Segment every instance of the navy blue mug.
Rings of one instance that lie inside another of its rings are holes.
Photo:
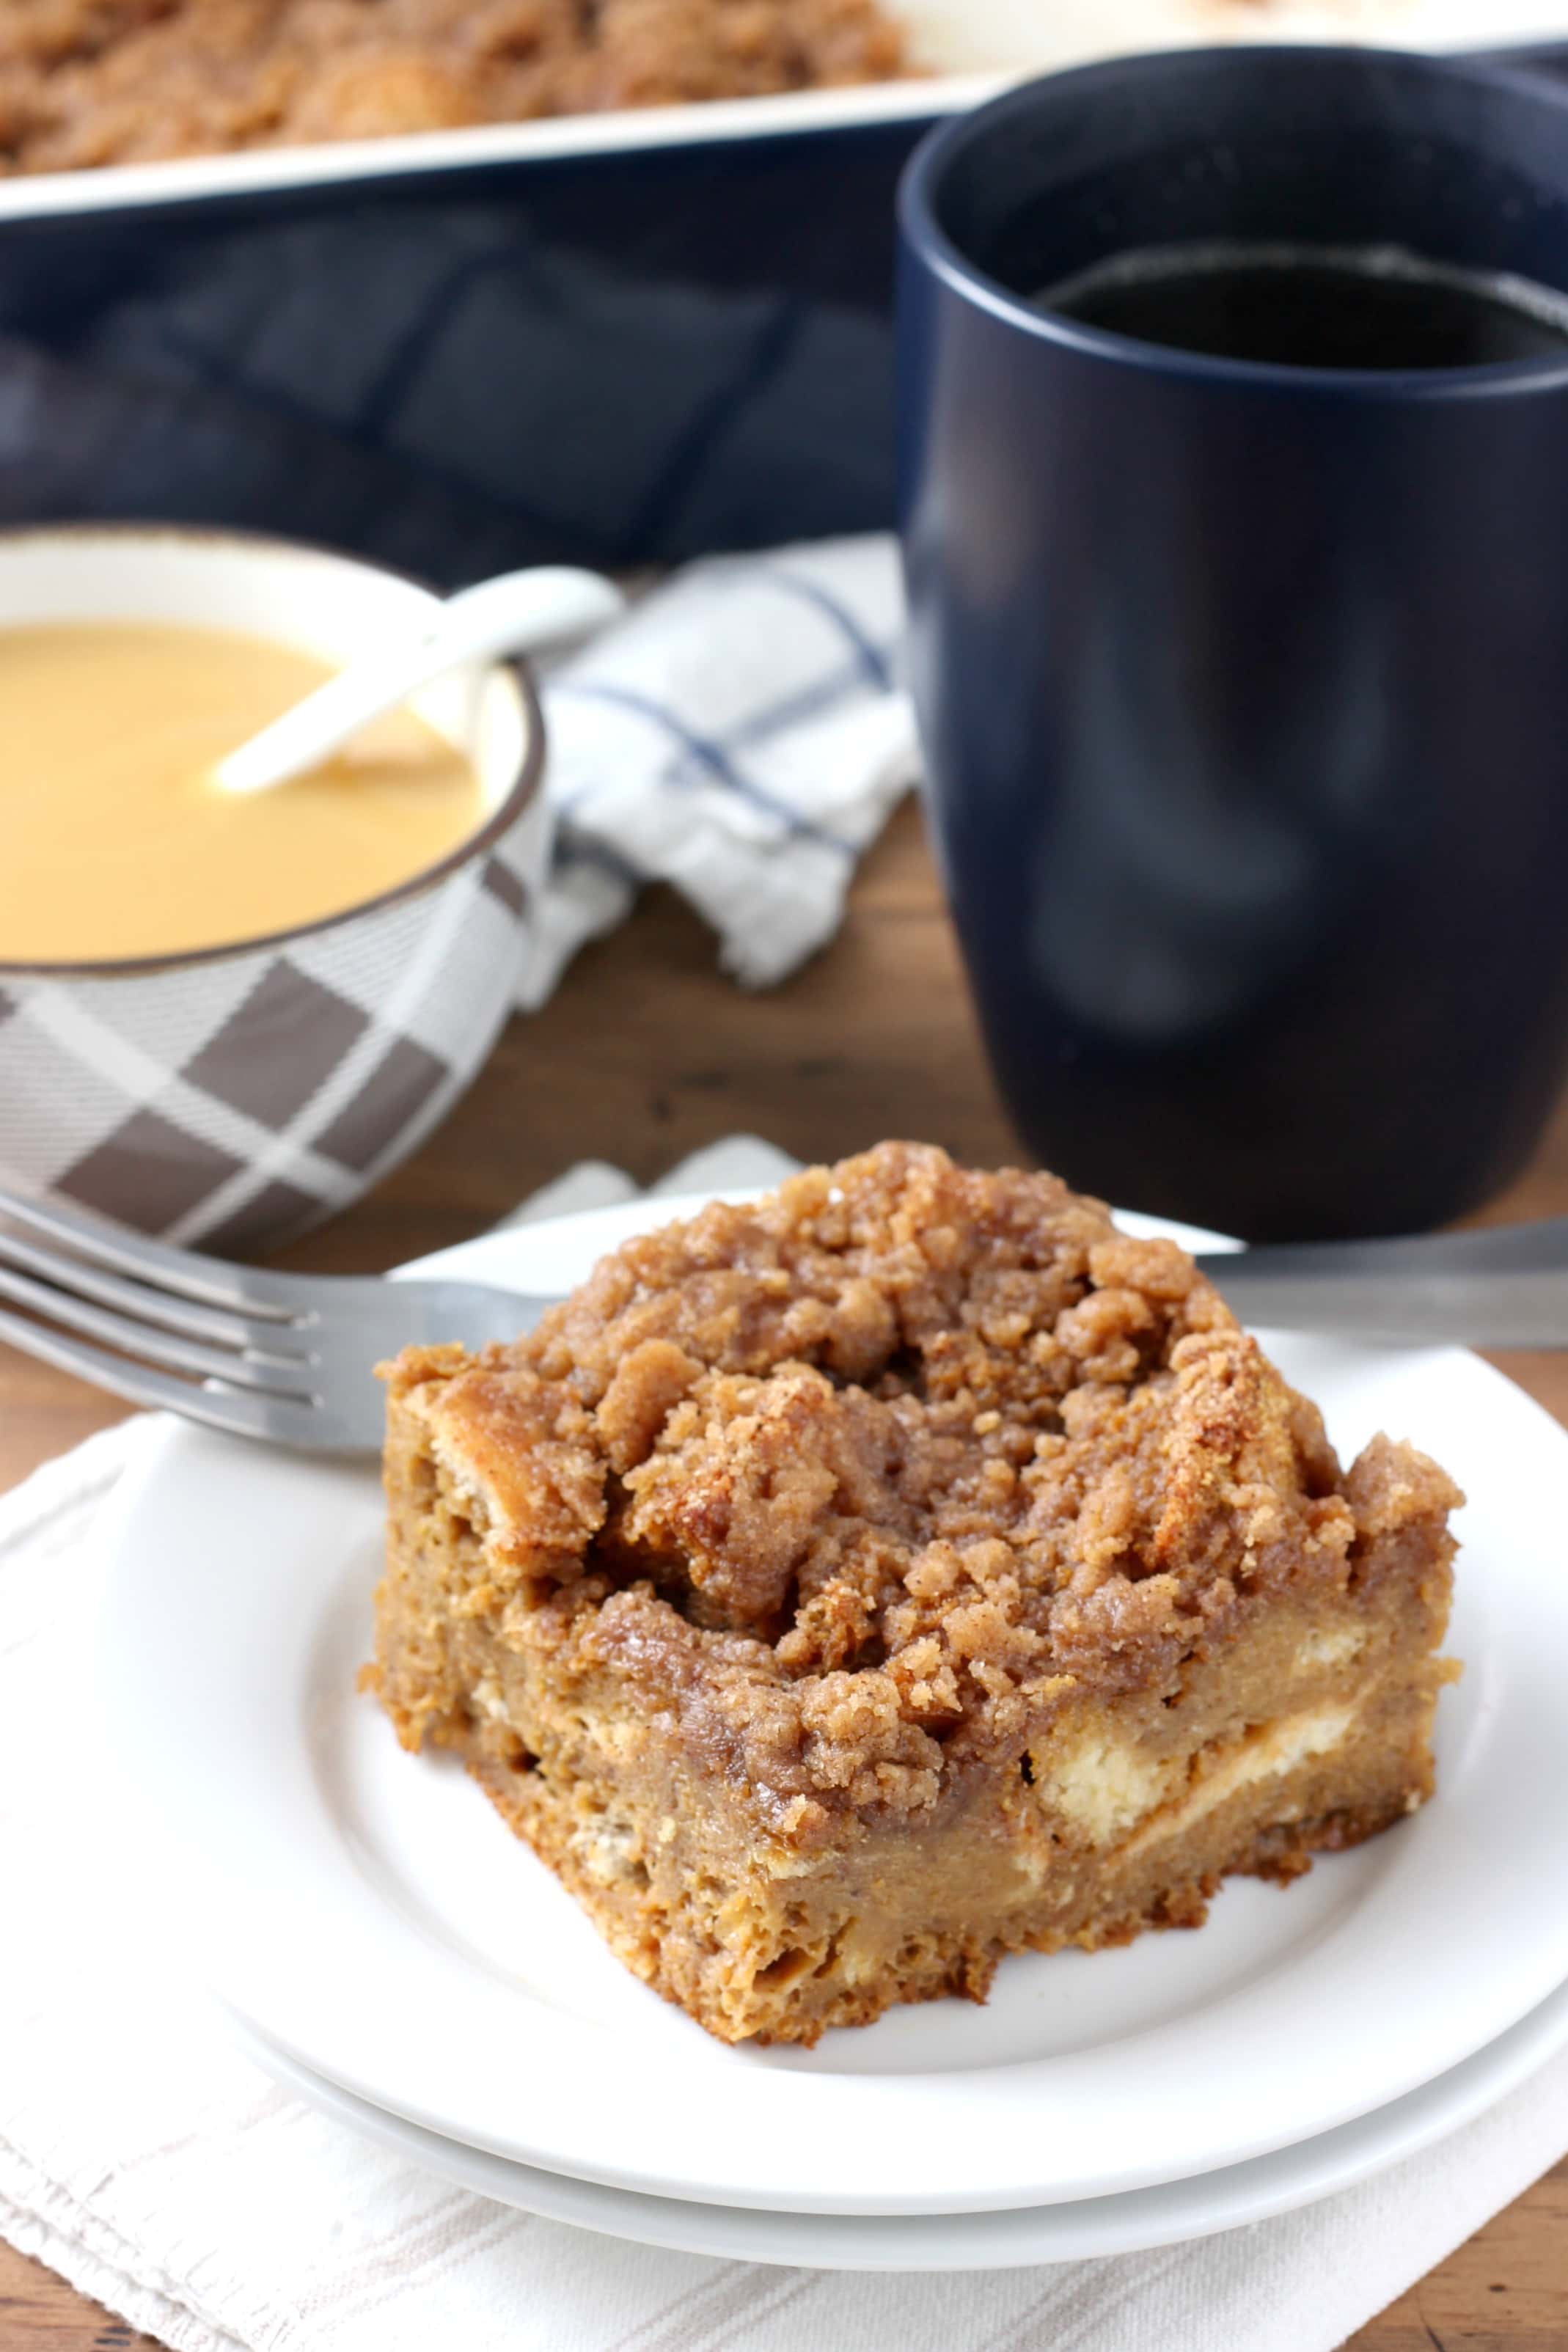
[[[1540,1132],[1568,1065],[1568,354],[1478,367],[1356,373],[1281,366],[1161,348],[1030,307],[1032,297],[1116,252],[1193,239],[1381,246],[1568,290],[1568,101],[1522,69],[1363,50],[1268,47],[1118,59],[1025,86],[926,139],[900,187],[900,496],[910,614],[909,646],[937,850],[998,1084],[1028,1148],[1080,1187],[1258,1239],[1384,1233],[1430,1226],[1474,1208],[1516,1171]]]

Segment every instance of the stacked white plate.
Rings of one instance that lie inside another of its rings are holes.
[[[173,1424],[120,1496],[111,1530],[100,1661],[109,1727],[170,1886],[185,1892],[214,1992],[260,2063],[353,2128],[489,2197],[592,2228],[677,2249],[789,2263],[907,2270],[1005,2266],[1129,2251],[1226,2229],[1329,2194],[1426,2146],[1494,2101],[1568,2038],[1568,1891],[1560,1794],[1568,1784],[1568,1593],[1558,1516],[1568,1484],[1568,1434],[1499,1374],[1463,1350],[1400,1350],[1274,1335],[1268,1343],[1285,1373],[1321,1402],[1343,1456],[1382,1427],[1431,1451],[1468,1489],[1451,1649],[1467,1671],[1439,1707],[1439,1796],[1415,1818],[1282,1891],[1250,1880],[1227,1885],[1201,1933],[1152,1935],[1121,1951],[1009,1959],[984,2009],[952,2000],[903,2011],[805,2052],[724,2049],[627,1975],[567,1896],[449,1759],[406,1757],[354,1675],[369,1650],[382,1516],[374,1467],[291,1457]],[[627,1234],[696,1204],[662,1201],[520,1227],[449,1252],[430,1266],[534,1292],[561,1292]]]

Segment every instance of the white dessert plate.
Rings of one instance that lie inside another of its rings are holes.
[[[1568,1781],[1568,1709],[1561,1700],[1568,1613],[1560,1516],[1568,1481],[1568,1433],[1476,1357],[1279,1337],[1272,1349],[1287,1374],[1320,1401],[1345,1456],[1381,1426],[1425,1444],[1468,1490],[1452,1648],[1467,1673],[1439,1707],[1439,1798],[1414,1819],[1283,1891],[1249,1880],[1227,1886],[1201,1933],[1152,1935],[1120,1951],[1009,1959],[984,2008],[952,2000],[904,2010],[804,2052],[724,2048],[635,1980],[451,1759],[406,1757],[353,1675],[368,1650],[382,1514],[374,1468],[286,1455],[172,1423],[126,1482],[109,1533],[100,1652],[106,1725],[127,1779],[127,1819],[164,1842],[168,1885],[192,1889],[211,1985],[225,2003],[292,2058],[375,2105],[477,2148],[617,2188],[713,2204],[847,2215],[976,2212],[1099,2197],[1190,2178],[1304,2141],[1405,2096],[1505,2033],[1568,1977],[1568,1877],[1560,1793]],[[444,1254],[441,1269],[548,1291],[575,1283],[605,1248],[691,1205],[663,1200],[514,1228]]]
[[[231,2016],[228,2027],[256,2063],[329,2116],[415,2165],[505,2205],[667,2250],[746,2261],[838,2270],[936,2271],[1003,2269],[1142,2252],[1269,2219],[1353,2186],[1447,2137],[1515,2089],[1568,2042],[1568,1985],[1507,2032],[1454,2069],[1366,2117],[1271,2155],[1163,2186],[1057,2205],[976,2213],[899,2217],[772,2212],[637,2194],[529,2167],[445,2138],[363,2101],[282,2053]]]

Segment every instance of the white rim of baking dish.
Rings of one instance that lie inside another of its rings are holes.
[[[127,210],[368,181],[402,180],[437,173],[689,147],[934,120],[978,104],[1034,68],[1016,72],[922,77],[822,90],[603,112],[467,128],[14,176],[0,181],[0,222]]]
[[[0,223],[146,209],[363,183],[416,181],[427,175],[644,153],[929,122],[979,105],[1017,82],[1113,55],[1209,46],[1229,37],[1256,46],[1256,26],[1217,26],[1212,13],[1198,12],[1191,22],[1144,23],[1131,37],[1098,27],[1089,39],[1065,22],[1059,49],[964,72],[917,72],[889,80],[752,98],[717,100],[390,136],[0,178]],[[1441,0],[1429,25],[1326,23],[1320,10],[1307,22],[1277,22],[1265,32],[1267,41],[1348,41],[1442,52],[1551,40],[1563,30],[1552,0],[1507,0],[1504,14],[1443,20],[1457,0]],[[1458,0],[1460,16],[1475,0]]]

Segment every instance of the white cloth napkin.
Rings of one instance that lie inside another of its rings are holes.
[[[135,1837],[80,1722],[90,1699],[95,1525],[108,1496],[152,1426],[144,1418],[93,1439],[0,1502],[0,2233],[178,2352],[1329,2352],[1568,2150],[1568,2053],[1444,2144],[1308,2210],[1195,2243],[1132,2256],[987,2274],[860,2276],[738,2263],[645,2249],[510,2210],[441,2182],[331,2123],[237,2053],[161,1935],[158,1888],[134,1885]],[[736,1139],[672,1171],[661,1192],[773,1181],[791,1162],[753,1139]],[[578,1170],[521,1213],[549,1213],[631,1196],[624,1174],[598,1163]]]
[[[903,608],[896,545],[890,535],[876,534],[694,562],[637,603],[626,617],[546,677],[543,690],[549,751],[546,789],[558,822],[556,847],[539,941],[520,995],[525,1008],[543,1002],[578,946],[624,917],[643,881],[664,880],[680,890],[718,932],[722,966],[747,986],[778,982],[836,931],[854,866],[918,772],[913,715],[892,667]]]

